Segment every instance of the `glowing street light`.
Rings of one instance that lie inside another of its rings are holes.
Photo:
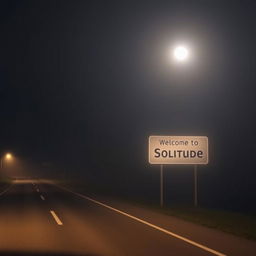
[[[187,48],[184,46],[180,46],[182,45],[175,47],[173,51],[173,55],[175,59],[176,60],[180,62],[183,62],[187,60],[189,56],[189,52]]]
[[[5,159],[8,161],[9,161],[13,158],[12,154],[9,153],[5,154],[2,158],[1,156],[0,162],[1,170],[3,167],[3,163]]]
[[[173,57],[171,58],[175,60],[175,62],[179,62],[183,63],[187,62],[190,56],[189,48],[184,45],[178,45],[176,46],[171,48],[168,57]],[[163,183],[164,185],[163,178],[163,164],[160,164],[160,206],[163,207],[163,198],[164,192]],[[197,165],[194,165],[194,205],[197,206]]]
[[[9,153],[8,152],[5,156],[6,159],[10,160],[12,157],[13,156]]]

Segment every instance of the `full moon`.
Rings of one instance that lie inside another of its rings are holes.
[[[181,61],[185,61],[188,57],[189,53],[187,48],[183,46],[179,46],[175,48],[173,53],[176,60]]]

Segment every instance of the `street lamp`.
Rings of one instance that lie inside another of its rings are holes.
[[[172,48],[171,54],[174,59],[176,62],[180,62],[182,63],[187,62],[190,56],[189,48],[187,46],[183,45],[177,45],[176,47]],[[197,206],[198,202],[197,197],[197,165],[194,165],[194,206]],[[161,207],[163,204],[163,165],[161,165],[160,180],[161,188],[161,196],[160,194],[161,200]]]
[[[182,44],[178,45],[175,45],[177,46],[171,48],[169,52],[169,56],[168,57],[173,59],[175,62],[175,63],[179,62],[180,63],[187,63],[187,62],[191,56],[190,57],[190,52],[188,47]],[[163,207],[163,184],[163,164],[161,164],[160,167],[160,206]],[[197,206],[197,165],[194,165],[194,206]]]
[[[9,153],[7,153],[5,157],[6,159],[10,160],[12,157],[13,156]]]
[[[4,159],[8,160],[8,161],[12,159],[13,155],[12,157],[12,154],[8,153],[6,154],[2,157],[1,158],[1,170],[3,167],[3,163]]]

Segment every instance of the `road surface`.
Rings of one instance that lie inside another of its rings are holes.
[[[256,243],[211,229],[193,224],[182,220],[118,202],[108,202],[74,193],[53,185],[33,180],[25,180],[17,181],[4,193],[0,195],[0,255],[74,255],[89,256],[114,255],[118,256],[127,255],[147,255],[204,256],[222,256],[227,255],[256,256]]]

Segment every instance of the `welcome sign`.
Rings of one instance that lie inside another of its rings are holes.
[[[149,136],[149,163],[152,164],[194,164],[192,165],[199,164],[208,164],[208,138],[205,136]]]

